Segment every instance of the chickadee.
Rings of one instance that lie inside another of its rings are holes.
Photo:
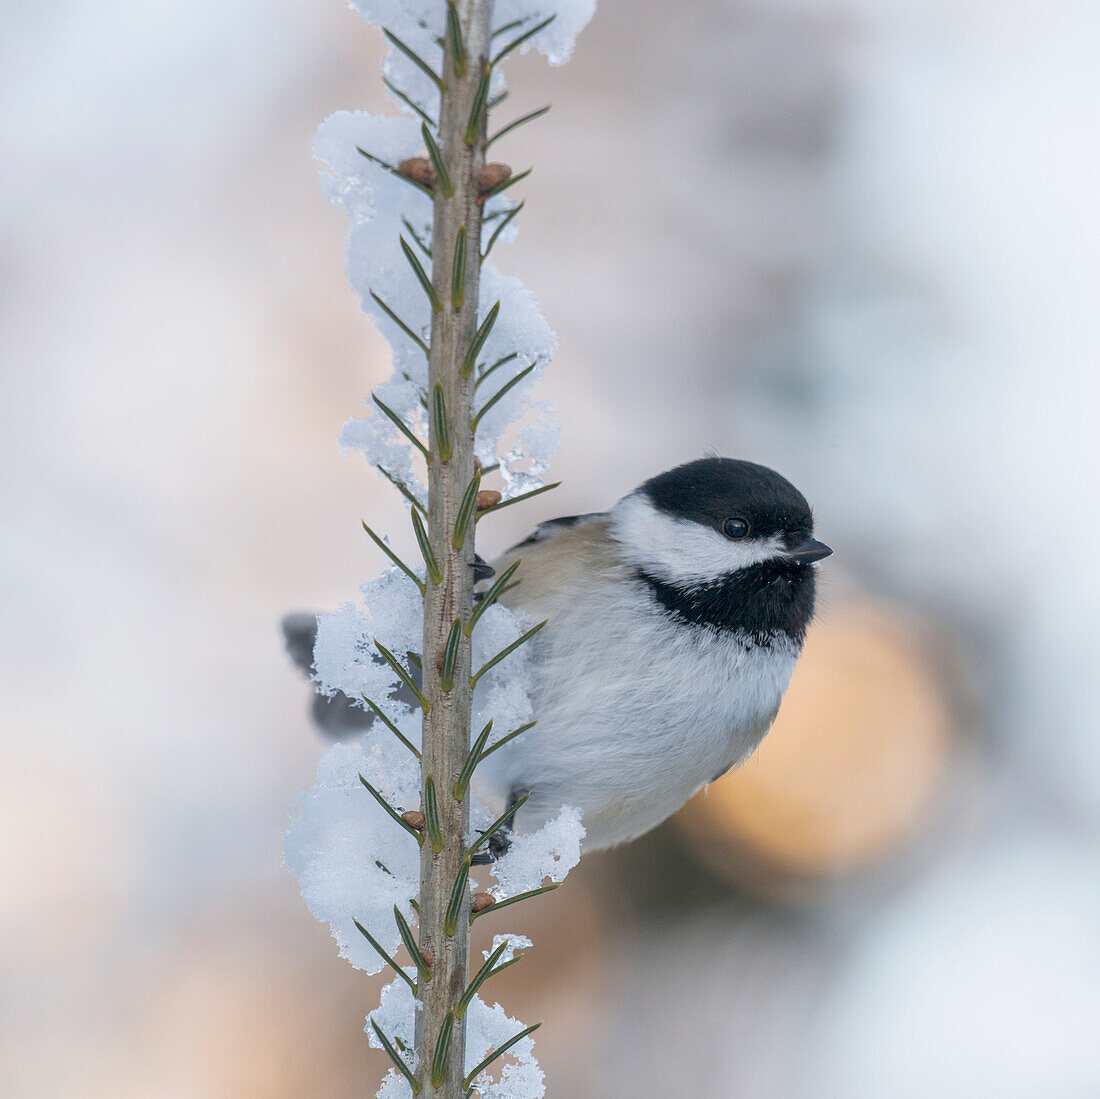
[[[707,457],[655,476],[607,511],[549,521],[493,564],[499,572],[521,557],[520,583],[500,601],[547,625],[530,641],[531,699],[538,725],[489,757],[478,772],[513,804],[528,794],[513,824],[525,832],[557,815],[564,803],[580,808],[586,832],[584,851],[610,847],[641,836],[675,812],[701,787],[748,759],[773,723],[814,611],[815,563],[828,556],[831,548],[814,539],[811,509],[798,489],[771,469],[745,461]]]
[[[811,509],[798,489],[772,470],[746,461],[707,457],[653,477],[606,512],[548,522],[493,564],[500,571],[522,556],[521,583],[501,601],[548,625],[532,640],[532,702],[538,725],[486,760],[490,781],[513,796],[531,794],[517,815],[517,829],[524,831],[556,815],[564,803],[581,809],[588,851],[617,845],[645,833],[676,811],[701,787],[748,759],[773,723],[814,611],[815,564],[832,551],[814,538]]]

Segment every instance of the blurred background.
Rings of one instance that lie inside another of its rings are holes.
[[[822,609],[775,729],[757,756],[634,846],[591,858],[520,921],[537,946],[491,990],[519,1019],[546,1021],[536,1046],[553,1097],[1094,1097],[1100,1094],[1100,751],[1097,735],[1097,429],[1100,255],[1100,8],[1089,0],[680,0],[603,0],[567,68],[517,58],[502,121],[550,101],[555,110],[501,144],[517,171],[533,164],[519,241],[495,257],[536,293],[563,346],[539,394],[557,403],[566,434],[553,471],[564,487],[486,525],[483,553],[500,551],[544,518],[604,508],[652,473],[712,449],[776,466],[806,493],[835,555],[823,568]],[[379,79],[380,37],[334,0],[69,3],[2,7],[0,321],[3,334],[3,747],[0,770],[0,1093],[14,1097],[340,1097],[371,1094],[386,1065],[361,1033],[380,984],[345,965],[281,864],[282,831],[326,744],[307,722],[308,688],[284,655],[277,621],[287,609],[335,607],[384,564],[358,526],[363,517],[413,548],[397,495],[334,440],[389,365],[343,277],[343,212],[326,205],[308,149],[314,126],[336,108],[389,109]]]

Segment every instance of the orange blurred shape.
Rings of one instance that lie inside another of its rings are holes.
[[[136,956],[124,982],[110,994],[115,1003],[98,1038],[100,1062],[84,1069],[81,1099],[253,1099],[342,1099],[346,1096],[371,1094],[388,1066],[384,1054],[370,1050],[362,1029],[367,1008],[377,1003],[382,977],[367,978],[339,959],[328,935],[314,936],[315,925],[289,915],[282,895],[242,888],[227,894],[224,901],[200,913],[186,930],[167,934],[155,956]]]
[[[935,672],[918,628],[890,608],[861,603],[831,609],[811,630],[773,729],[747,764],[695,795],[676,820],[691,833],[701,857],[721,873],[750,879],[815,877],[855,870],[893,851],[920,826],[945,775],[952,738],[953,716],[946,689]]]
[[[7,746],[0,761],[0,836],[0,882],[0,970],[26,977],[43,967],[63,969],[96,952],[115,929],[127,895],[135,849],[133,829],[127,828],[103,788],[71,760],[46,731],[34,737],[24,728],[31,746]]]

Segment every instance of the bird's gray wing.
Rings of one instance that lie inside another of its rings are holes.
[[[598,519],[604,518],[607,513],[587,513],[585,514],[562,517],[540,523],[535,530],[527,538],[511,547],[507,552],[510,553],[521,548],[547,541],[562,532],[576,526]]]
[[[357,704],[342,691],[331,696],[315,692],[311,704],[311,715],[315,724],[325,734],[335,739],[344,739],[357,734],[370,726],[375,716]],[[281,623],[287,651],[293,663],[309,677],[314,669],[314,651],[317,633],[317,614],[308,612],[297,612],[285,616]],[[494,568],[476,554],[473,565],[475,582],[488,579],[495,575]],[[392,696],[412,707],[416,704],[412,693],[402,685]],[[411,668],[412,677],[419,687],[421,680],[419,670],[414,664]]]
[[[314,693],[311,702],[311,716],[317,727],[326,735],[334,739],[345,739],[357,734],[369,727],[373,720],[373,715],[356,705],[351,698],[341,691],[332,696]],[[282,621],[282,628],[287,651],[296,667],[309,676],[313,671],[313,655],[317,632],[317,615],[302,612],[287,615]]]
[[[330,696],[315,691],[311,701],[311,718],[320,731],[333,739],[347,739],[370,727],[375,719],[373,714],[359,705],[347,694],[340,692]],[[295,665],[308,676],[312,674],[314,666],[313,656],[317,633],[317,615],[306,612],[288,614],[281,623],[287,651]],[[392,696],[412,707],[415,703],[414,696],[402,685]],[[412,678],[420,686],[420,670],[414,664],[410,670]]]
[[[285,615],[281,624],[286,650],[294,665],[307,675],[311,675],[313,670],[313,655],[317,632],[317,615],[309,612],[297,612]]]

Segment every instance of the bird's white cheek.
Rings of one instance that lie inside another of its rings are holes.
[[[635,493],[621,500],[612,511],[611,533],[620,544],[624,555],[632,564],[667,582],[705,583],[725,574],[775,558],[785,550],[777,536],[761,539],[731,540],[712,528],[658,511],[644,494]]]

